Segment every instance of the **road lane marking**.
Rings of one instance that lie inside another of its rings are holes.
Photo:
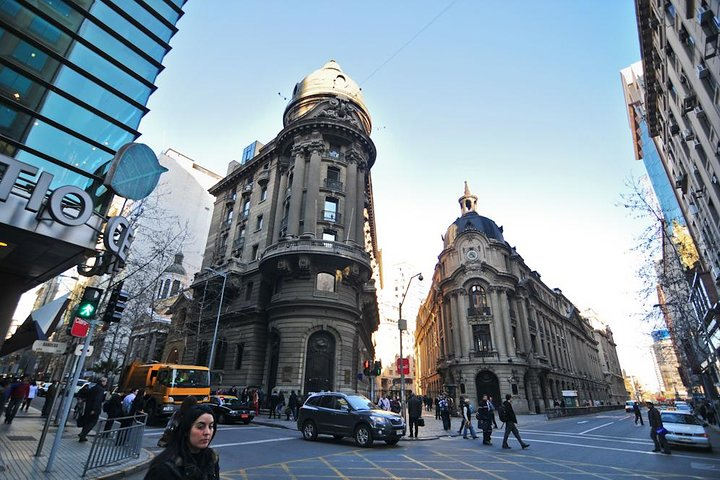
[[[590,422],[587,420],[583,420],[585,421],[578,421],[577,424],[582,424]]]
[[[656,455],[656,452],[641,450],[630,450],[626,448],[618,448],[594,445],[579,444],[567,442],[563,442],[535,439],[527,439],[528,442],[545,443],[557,445],[572,446],[584,448],[599,449],[622,452],[625,453],[639,454]],[[720,458],[705,457],[701,457],[676,453],[672,453],[671,457],[682,458],[686,458],[696,460],[700,460],[712,462],[720,462]]]
[[[592,428],[579,433],[578,435],[583,435],[590,432],[607,426],[611,425],[616,422],[610,422],[605,424]]]
[[[345,476],[344,474],[329,462],[323,457],[321,457],[320,460],[323,463],[330,469],[339,477],[344,480],[349,480],[349,477]],[[289,473],[289,468],[288,471]]]
[[[231,443],[222,444],[216,445],[212,445],[213,448],[218,448],[232,446],[249,445],[267,443],[284,441],[291,440],[298,440],[300,437],[280,437],[282,438],[269,439],[252,441]]]
[[[647,438],[628,438],[594,435],[584,435],[583,440],[592,440],[619,443],[651,445],[653,444]],[[535,430],[530,430],[524,429],[522,434],[531,434],[549,436],[555,436],[576,438],[578,434],[571,432],[566,433],[556,432],[547,432]],[[504,434],[498,433],[495,438],[502,438]]]

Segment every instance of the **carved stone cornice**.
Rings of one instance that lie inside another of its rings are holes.
[[[346,122],[356,127],[360,128],[360,123],[358,120],[358,113],[356,107],[349,101],[337,98],[333,98],[321,106],[322,110],[316,115],[319,117],[331,118]]]

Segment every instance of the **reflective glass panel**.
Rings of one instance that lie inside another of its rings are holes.
[[[90,12],[111,28],[124,37],[130,40],[156,60],[161,61],[166,53],[165,48],[161,45],[134,26],[102,2],[93,2]]]
[[[133,1],[116,1],[114,2],[127,12],[131,17],[135,19],[152,32],[167,43],[173,35],[173,31],[166,26],[143,6]]]
[[[180,17],[180,14],[170,6],[163,0],[145,0],[146,4],[172,23],[175,24]]]

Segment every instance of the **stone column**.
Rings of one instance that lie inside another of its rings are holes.
[[[288,172],[285,168],[281,170],[277,170],[280,176],[278,187],[278,191],[276,195],[277,203],[275,214],[273,234],[273,243],[277,243],[280,237],[281,224],[285,213],[285,200],[287,196],[287,191]]]
[[[463,321],[464,317],[461,312],[459,294],[458,290],[451,293],[451,305],[453,316],[456,320],[455,325],[459,332],[459,341],[458,348],[456,348],[456,358],[464,357],[467,353],[466,344],[467,346],[467,322]]]
[[[460,345],[459,320],[456,316],[452,308],[451,295],[443,297],[443,311],[449,314],[451,318],[446,318],[446,326],[452,325],[452,333],[453,341],[452,350],[446,350],[448,353],[452,351],[456,358],[459,358],[460,354]]]
[[[357,195],[355,186],[357,185],[357,166],[355,158],[349,158],[347,166],[345,182],[345,202],[343,206],[343,224],[345,227],[344,237],[338,240],[344,241],[347,239],[361,245],[363,244],[356,226],[356,218],[358,214],[356,201]]]
[[[506,347],[504,330],[502,326],[501,308],[499,298],[499,294],[497,289],[491,287],[489,296],[492,310],[492,328],[493,342],[500,358],[507,357],[508,353]]]
[[[366,170],[367,166],[363,160],[362,163],[358,164],[357,173],[355,212],[355,216],[354,220],[356,229],[356,237],[359,245],[364,246],[365,242],[364,227],[364,209],[365,199],[366,177]]]
[[[519,329],[521,329],[523,333],[524,341],[524,349],[527,355],[532,351],[532,347],[531,336],[529,329],[529,314],[525,298],[520,298],[519,302],[518,300],[519,309],[518,313],[519,317],[518,324],[519,322]]]
[[[498,299],[503,320],[502,323],[505,335],[505,339],[508,357],[516,357],[517,353],[513,344],[511,321],[509,315],[509,303],[507,295],[507,290],[501,288],[498,292]]]
[[[307,183],[305,213],[305,219],[303,227],[303,233],[308,234],[312,234],[314,238],[318,237],[318,230],[317,226],[318,212],[324,209],[324,204],[325,198],[320,196],[319,190],[321,175],[321,163],[322,145],[314,145],[311,152],[307,175]]]
[[[291,196],[289,208],[287,234],[297,236],[299,231],[299,224],[302,214],[301,210],[304,187],[305,175],[305,166],[306,162],[305,155],[305,149],[304,145],[296,144],[293,148],[291,153],[294,157],[293,181],[291,188]]]

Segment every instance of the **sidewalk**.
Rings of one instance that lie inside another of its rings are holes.
[[[50,474],[45,472],[49,456],[57,431],[56,427],[51,426],[46,436],[41,457],[35,455],[46,419],[41,418],[39,409],[30,407],[29,412],[18,413],[11,425],[0,423],[0,478],[11,480],[33,480],[41,478],[55,480],[80,479],[92,445],[93,436],[89,436],[89,441],[85,443],[78,443],[79,430],[71,419],[68,423],[63,434],[60,445],[54,459],[53,470]],[[154,455],[142,448],[139,458],[128,458],[106,467],[89,470],[84,478],[89,479],[105,479],[120,478],[147,466]]]

